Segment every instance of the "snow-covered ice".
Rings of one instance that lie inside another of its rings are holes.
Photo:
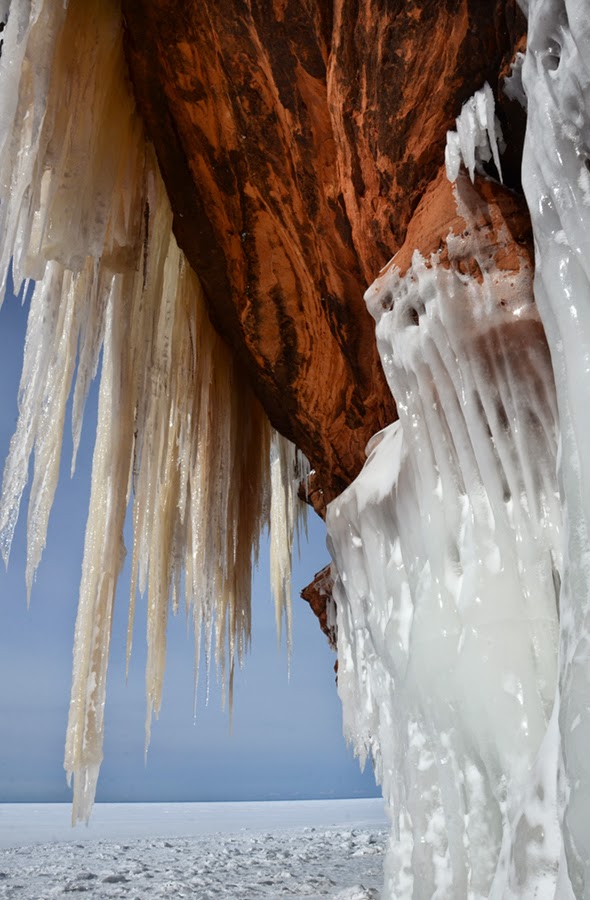
[[[89,827],[70,828],[68,824],[70,808],[63,804],[10,804],[0,806],[0,898],[38,900],[66,894],[90,896],[95,900],[117,897],[146,900],[153,898],[227,898],[245,900],[252,898],[333,898],[339,900],[371,900],[380,896],[383,850],[386,837],[386,821],[381,800],[346,800],[342,801],[299,801],[260,803],[147,804],[97,804]]]

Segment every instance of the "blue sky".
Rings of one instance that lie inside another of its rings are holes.
[[[227,713],[221,710],[220,689],[212,675],[209,704],[205,705],[205,677],[201,677],[197,716],[193,718],[193,644],[183,614],[170,620],[163,711],[152,727],[152,739],[146,767],[143,753],[145,705],[144,697],[145,629],[144,603],[138,603],[130,678],[125,684],[125,641],[129,568],[125,566],[117,599],[107,697],[105,756],[97,796],[98,801],[181,801],[378,796],[370,767],[363,775],[342,737],[340,708],[333,670],[335,658],[306,603],[298,599],[299,591],[328,560],[323,523],[311,513],[309,539],[295,563],[293,581],[294,647],[289,681],[284,647],[278,653],[269,583],[267,541],[253,585],[253,643],[243,671],[237,674],[231,735]],[[0,801],[69,801],[62,764],[71,671],[71,651],[88,499],[96,396],[93,391],[74,479],[69,478],[71,444],[67,420],[61,477],[49,527],[48,543],[27,610],[24,580],[26,507],[22,507],[8,571],[0,570]],[[8,297],[0,314],[0,463],[4,461],[17,416],[16,403],[27,313],[14,298]]]

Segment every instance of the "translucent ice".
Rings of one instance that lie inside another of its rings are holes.
[[[590,22],[587,0],[530,0],[528,48],[523,69],[523,81],[528,100],[528,117],[523,164],[523,184],[531,212],[536,242],[535,293],[551,350],[556,381],[560,423],[560,482],[565,515],[564,566],[560,604],[560,667],[556,707],[539,765],[554,790],[545,799],[546,815],[553,814],[560,834],[555,846],[555,866],[559,865],[554,897],[590,898],[590,670],[589,665],[590,621],[590,419],[588,412],[590,381]]]
[[[88,388],[102,361],[97,431],[74,651],[74,665],[65,765],[74,782],[74,818],[88,818],[101,760],[107,665],[115,589],[125,553],[122,527],[129,502],[133,507],[132,576],[128,648],[130,652],[136,590],[148,594],[147,737],[153,712],[160,708],[168,609],[180,605],[181,583],[194,621],[197,662],[202,628],[222,670],[231,676],[249,642],[251,572],[261,530],[270,519],[278,622],[289,618],[291,542],[300,505],[294,481],[303,474],[291,444],[273,434],[265,415],[208,319],[200,284],[177,245],[172,232],[172,214],[153,151],[145,139],[125,70],[120,5],[114,0],[14,1],[9,4],[0,64],[0,278],[5,280],[11,258],[16,285],[24,279],[37,279],[30,312],[19,400],[20,415],[5,467],[0,515],[0,546],[7,561],[32,452],[35,458],[28,516],[27,584],[29,591],[44,548],[58,473],[67,398],[73,388],[74,467]]]
[[[590,441],[590,21],[586,0],[529,0],[528,53],[514,68],[509,94],[527,105],[528,119],[523,162],[523,181],[535,236],[535,300],[552,359],[538,333],[540,323],[525,283],[508,283],[470,248],[484,276],[480,282],[416,255],[405,277],[391,268],[366,295],[375,318],[383,363],[400,410],[400,421],[375,442],[362,475],[329,509],[328,520],[337,572],[340,684],[347,732],[361,756],[372,753],[391,808],[393,827],[386,873],[386,897],[475,897],[568,900],[590,898]],[[455,181],[462,161],[473,178],[481,146],[486,162],[492,154],[493,140],[475,99],[467,103],[447,144],[447,173]],[[517,320],[523,341],[513,341]],[[461,244],[448,238],[449,253]]]
[[[464,103],[460,114],[456,121],[456,131],[448,131],[445,156],[447,175],[450,181],[456,181],[462,162],[468,170],[472,183],[476,172],[483,173],[482,164],[493,161],[501,181],[502,177],[499,151],[503,145],[502,133],[499,121],[495,115],[495,102],[491,88],[486,81],[483,88],[475,93],[469,100]]]
[[[362,760],[371,755],[391,812],[392,832],[386,866],[386,898],[481,898],[491,894],[504,842],[511,842],[513,818],[550,718],[555,688],[558,629],[557,589],[561,567],[561,511],[556,477],[557,415],[550,357],[532,295],[532,270],[522,259],[516,267],[500,269],[480,241],[477,196],[463,175],[455,188],[466,231],[446,238],[446,254],[422,258],[417,251],[406,274],[391,265],[367,292],[383,366],[399,409],[399,420],[370,445],[368,461],[359,477],[328,509],[327,522],[335,565],[338,618],[339,690],[343,703],[345,732]],[[527,877],[532,836],[526,831],[513,857],[518,876]],[[530,819],[539,867],[552,854]],[[481,277],[467,273],[466,260],[475,261]]]

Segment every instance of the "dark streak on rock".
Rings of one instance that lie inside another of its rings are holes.
[[[175,235],[203,283],[213,324],[234,351],[272,422],[304,450],[317,469],[324,503],[345,487],[363,465],[366,440],[395,416],[395,410],[377,359],[372,322],[361,299],[366,286],[403,243],[414,212],[441,165],[446,133],[464,102],[486,79],[496,86],[500,64],[507,59],[525,28],[515,0],[328,0],[199,0],[123,0],[127,54],[139,106],[156,149],[173,208]],[[508,129],[516,114],[499,100],[500,113]],[[258,258],[258,252],[272,253],[272,260]]]

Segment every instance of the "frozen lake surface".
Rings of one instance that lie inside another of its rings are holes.
[[[132,900],[173,897],[195,900],[267,898],[337,898],[341,900],[368,900],[379,897],[387,824],[382,800],[363,800],[164,804],[96,804],[90,826],[69,826],[70,806],[63,804],[0,804],[0,898],[39,900],[70,894],[88,898],[128,898]]]

